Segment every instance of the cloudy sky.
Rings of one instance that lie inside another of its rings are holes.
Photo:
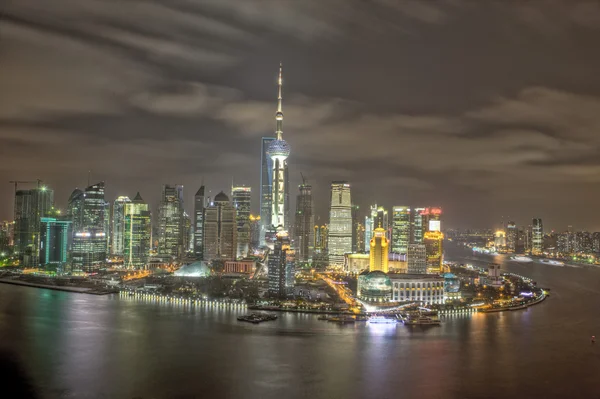
[[[254,209],[258,209],[260,137],[273,134],[278,63],[284,63],[284,136],[293,149],[289,161],[294,195],[302,171],[314,187],[316,212],[326,221],[329,181],[347,179],[352,183],[354,201],[363,207],[375,202],[385,205],[442,205],[447,227],[494,226],[509,217],[522,225],[539,216],[549,228],[563,229],[569,226],[600,231],[600,213],[596,204],[600,189],[600,1],[323,0],[51,0],[7,0],[0,11],[0,173],[0,219],[11,219],[13,188],[7,181],[41,179],[56,190],[56,204],[63,208],[72,189],[85,186],[91,169],[92,180],[106,180],[109,201],[118,195],[134,196],[138,190],[155,207],[163,183],[185,184],[187,205],[203,179],[213,195],[235,183],[250,185],[254,191]]]

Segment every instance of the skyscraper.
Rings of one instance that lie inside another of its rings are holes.
[[[392,209],[392,245],[391,252],[401,254],[407,254],[408,250],[408,244],[410,243],[411,217],[411,209],[407,206],[394,206]]]
[[[411,209],[411,243],[422,243],[424,234],[427,230],[426,219],[424,222],[424,217],[423,215],[426,209],[427,208],[417,207]]]
[[[15,215],[14,246],[15,253],[19,258],[24,266],[39,266],[40,234],[40,228],[41,218],[47,215],[54,203],[54,192],[43,185],[33,189],[16,191],[14,211]]]
[[[296,260],[300,262],[309,262],[312,258],[314,247],[314,231],[313,229],[314,223],[312,193],[312,187],[304,182],[299,187],[299,193],[297,197],[296,205],[295,226],[294,230],[296,254]]]
[[[236,240],[237,244],[237,257],[240,258],[246,257],[248,254],[250,242],[250,222],[251,200],[251,187],[238,186],[236,187],[232,187],[232,199],[233,205],[236,211],[236,224],[237,236]]]
[[[330,266],[335,267],[343,267],[344,263],[344,254],[352,252],[352,217],[350,184],[345,181],[333,181],[331,185],[330,210],[329,216],[330,216],[328,236],[328,249]]]
[[[182,256],[184,252],[184,220],[183,215],[184,211],[183,204],[183,186],[179,185],[174,186],[168,185],[163,185],[161,199],[158,211],[158,246],[159,254],[174,258],[178,258]]]
[[[253,215],[251,214],[249,218],[250,224],[250,249],[254,249],[258,248],[260,244],[261,218],[259,215]]]
[[[284,298],[291,293],[295,282],[295,277],[294,252],[291,248],[288,234],[284,231],[279,231],[274,242],[274,249],[272,253],[269,257],[268,266],[269,294],[273,297]]]
[[[272,168],[271,213],[271,224],[273,229],[282,228],[287,231],[289,223],[289,189],[287,167],[287,159],[290,154],[290,148],[287,142],[283,138],[282,85],[282,67],[280,66],[278,85],[278,105],[276,115],[276,139],[270,143],[266,154],[271,157],[273,169]]]
[[[543,226],[541,218],[534,218],[532,221],[532,236],[531,243],[532,241],[531,251],[533,255],[541,255],[543,252]]]
[[[259,239],[261,247],[265,245],[265,235],[267,230],[271,228],[271,222],[272,202],[271,198],[272,192],[273,162],[271,158],[267,153],[268,148],[272,141],[277,139],[274,137],[261,137],[261,166],[260,201],[260,237]]]
[[[195,256],[199,259],[203,259],[203,244],[204,236],[203,238],[204,226],[204,211],[206,203],[205,194],[205,188],[203,184],[196,193],[194,199],[193,231],[194,239],[194,246],[193,251]]]
[[[358,239],[359,230],[358,226],[360,223],[360,207],[356,204],[352,204],[352,233],[353,231],[352,240],[352,253],[362,252],[363,248],[358,248],[359,242],[359,237]],[[363,236],[364,238],[364,231]],[[363,245],[364,248],[364,242]]]
[[[208,261],[219,260],[235,260],[237,248],[236,241],[237,235],[236,212],[235,208],[230,204],[229,199],[226,194],[221,191],[205,209],[204,218],[204,260]]]
[[[506,234],[507,250],[512,253],[516,252],[517,242],[518,240],[517,227],[514,221],[509,221],[507,225]]]
[[[419,244],[408,244],[407,249],[407,272],[413,274],[427,274],[427,265],[426,244]]]
[[[99,183],[86,187],[85,192],[75,190],[69,200],[69,214],[73,222],[73,244],[71,258],[72,270],[78,270],[86,272],[95,272],[105,264],[107,252],[107,245],[105,229],[105,218],[109,217],[105,213],[105,186],[103,181]]]
[[[71,247],[72,239],[72,220],[62,219],[54,217],[41,217],[40,245],[40,265],[51,265],[59,267],[64,267],[68,261],[68,253]]]
[[[426,248],[427,273],[440,273],[443,268],[443,234],[438,231],[429,231],[424,234],[423,242]]]
[[[124,237],[123,233],[124,225],[124,208],[126,204],[131,202],[130,198],[126,196],[118,196],[113,203],[111,223],[112,222],[111,251],[112,255],[122,256],[123,254]]]
[[[388,274],[389,250],[389,242],[386,236],[386,232],[382,227],[377,227],[374,232],[373,236],[370,241],[369,270],[370,272],[375,271],[380,271]]]
[[[148,204],[142,198],[139,191],[134,200],[124,204],[123,240],[124,246],[123,245],[124,265],[129,268],[142,268],[147,265],[151,243],[151,215]]]

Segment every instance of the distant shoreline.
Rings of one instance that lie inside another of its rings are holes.
[[[66,292],[87,294],[96,295],[106,295],[110,292],[100,292],[96,291],[92,288],[69,287],[63,286],[58,286],[27,282],[18,280],[8,279],[0,279],[0,283],[30,287],[37,288],[47,289]]]

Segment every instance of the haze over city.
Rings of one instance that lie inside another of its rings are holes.
[[[74,187],[86,187],[90,169],[93,181],[105,180],[108,198],[140,192],[155,209],[164,183],[184,184],[187,210],[202,179],[213,195],[235,183],[259,188],[260,136],[272,136],[277,67],[282,61],[285,69],[285,136],[292,149],[290,178],[293,194],[303,172],[313,187],[315,212],[326,221],[331,180],[348,180],[352,183],[353,201],[365,208],[370,204],[397,205],[434,204],[445,209],[445,227],[493,227],[510,218],[523,226],[534,217],[543,217],[547,229],[565,229],[568,224],[593,231],[600,230],[594,199],[600,194],[598,155],[600,119],[600,58],[594,49],[600,30],[600,6],[598,2],[348,1],[278,1],[257,9],[257,3],[233,1],[182,1],[128,2],[57,0],[50,6],[45,1],[19,0],[3,6],[1,17],[0,134],[2,145],[0,219],[11,219],[14,191],[7,181],[41,179],[55,190],[56,205],[63,208]],[[258,193],[255,189],[252,207],[258,212]]]

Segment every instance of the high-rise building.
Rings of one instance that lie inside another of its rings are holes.
[[[174,186],[168,185],[163,185],[161,199],[158,211],[158,246],[159,254],[174,258],[178,258],[182,256],[184,252],[184,227],[183,186],[179,185]]]
[[[424,231],[441,231],[441,221],[442,209],[438,207],[439,208],[426,208],[421,212],[422,218],[423,227]]]
[[[352,240],[352,253],[363,252],[364,246],[364,242],[362,242],[362,239],[359,239],[359,234],[360,230],[357,225],[361,224],[360,222],[360,207],[356,204],[352,204],[352,233],[353,231]],[[359,248],[359,240],[362,244],[362,248]],[[364,231],[363,233],[363,240],[364,238]]]
[[[204,215],[204,260],[208,261],[219,260],[235,260],[237,249],[236,241],[237,235],[236,212],[235,208],[231,205],[229,199],[226,194],[221,191],[205,209]]]
[[[271,297],[285,298],[292,292],[295,281],[295,275],[294,252],[291,248],[289,237],[285,231],[279,231],[274,242],[274,249],[269,257],[268,266],[269,293]]]
[[[388,274],[389,248],[389,242],[386,236],[385,230],[381,227],[377,227],[374,232],[373,236],[370,241],[369,270],[370,272],[375,271],[380,271]]]
[[[426,248],[427,269],[427,273],[440,273],[443,269],[443,234],[438,231],[429,231],[425,233],[423,240]]]
[[[238,186],[236,187],[232,187],[232,199],[233,205],[236,210],[236,222],[237,236],[236,240],[237,244],[237,258],[245,258],[248,254],[250,243],[250,222],[251,200],[251,187]]]
[[[364,253],[365,251],[365,227],[363,223],[358,222],[354,227],[353,225],[353,233],[356,239],[356,249],[357,253]]]
[[[423,237],[425,232],[428,231],[426,218],[424,218],[424,213],[426,209],[421,207],[411,208],[411,243],[423,243]]]
[[[193,251],[195,256],[199,259],[203,259],[203,243],[204,221],[204,209],[206,204],[205,193],[205,188],[203,184],[196,193],[194,199],[193,231],[194,241],[194,246]]]
[[[495,246],[497,250],[503,250],[506,246],[506,241],[507,243],[506,236],[506,232],[503,230],[497,230],[494,234],[494,246]]]
[[[283,138],[282,86],[282,67],[280,66],[278,85],[278,105],[276,115],[276,140],[271,141],[267,150],[267,155],[271,157],[273,170],[272,168],[271,213],[271,224],[272,230],[279,228],[288,229],[289,225],[289,185],[287,167],[287,159],[290,154],[290,149],[289,145]]]
[[[518,239],[518,232],[517,227],[514,221],[509,221],[507,225],[506,232],[506,243],[507,251],[512,253],[516,252],[517,245]]]
[[[72,218],[73,226],[73,243],[71,257],[71,265],[73,270],[88,272],[95,272],[105,264],[107,253],[107,243],[105,229],[106,227],[105,220],[109,215],[105,214],[106,210],[105,203],[105,186],[103,181],[99,183],[86,187],[85,191],[75,190],[69,200],[69,208],[68,215]]]
[[[72,220],[62,219],[54,217],[41,217],[40,246],[40,265],[50,265],[60,267],[64,267],[68,261],[68,257],[72,242]]]
[[[407,249],[407,272],[411,274],[427,274],[427,265],[426,244],[408,244]]]
[[[115,199],[113,204],[112,211],[112,216],[111,220],[112,224],[111,247],[111,255],[121,256],[123,255],[124,237],[124,208],[126,204],[131,202],[130,198],[126,196],[120,196]]]
[[[123,250],[124,260],[124,265],[129,268],[144,268],[148,263],[149,254],[151,246],[151,213],[148,204],[144,201],[139,192],[133,200],[124,204],[123,240],[124,242]]]
[[[261,218],[259,215],[253,215],[251,214],[249,218],[250,224],[250,249],[254,249],[258,248],[260,244]]]
[[[312,258],[314,247],[314,231],[313,229],[314,223],[312,193],[312,187],[304,182],[299,187],[299,193],[297,197],[294,234],[294,245],[296,249],[296,260],[300,262],[309,262]]]
[[[194,243],[193,240],[193,234],[192,221],[188,213],[184,209],[183,216],[183,248],[184,254],[186,253],[193,252]]]
[[[54,192],[43,185],[34,189],[26,190],[17,190],[15,194],[15,202],[14,211],[15,215],[14,246],[14,251],[21,261],[24,266],[38,266],[40,261],[39,257],[40,241],[40,228],[41,218],[47,215],[52,208],[54,201]]]
[[[105,200],[104,205],[104,227],[103,227],[105,234],[106,241],[107,255],[111,254],[112,231],[111,208],[112,210],[111,203]]]
[[[260,236],[259,241],[261,246],[266,245],[265,236],[267,230],[271,228],[271,222],[272,202],[271,198],[272,192],[273,168],[273,163],[272,159],[267,153],[269,146],[276,138],[274,137],[261,137],[261,168],[260,203]]]
[[[532,221],[532,238],[531,243],[532,241],[531,251],[533,255],[541,255],[543,252],[543,237],[544,239],[542,219],[540,218],[534,218]]]
[[[411,209],[407,206],[394,206],[392,209],[392,245],[391,252],[401,254],[407,254],[408,249],[408,245],[410,242],[411,220]]]
[[[345,181],[333,181],[331,185],[330,210],[330,216],[328,236],[328,245],[329,262],[331,267],[343,267],[344,263],[344,255],[352,252],[352,217],[350,184]]]

